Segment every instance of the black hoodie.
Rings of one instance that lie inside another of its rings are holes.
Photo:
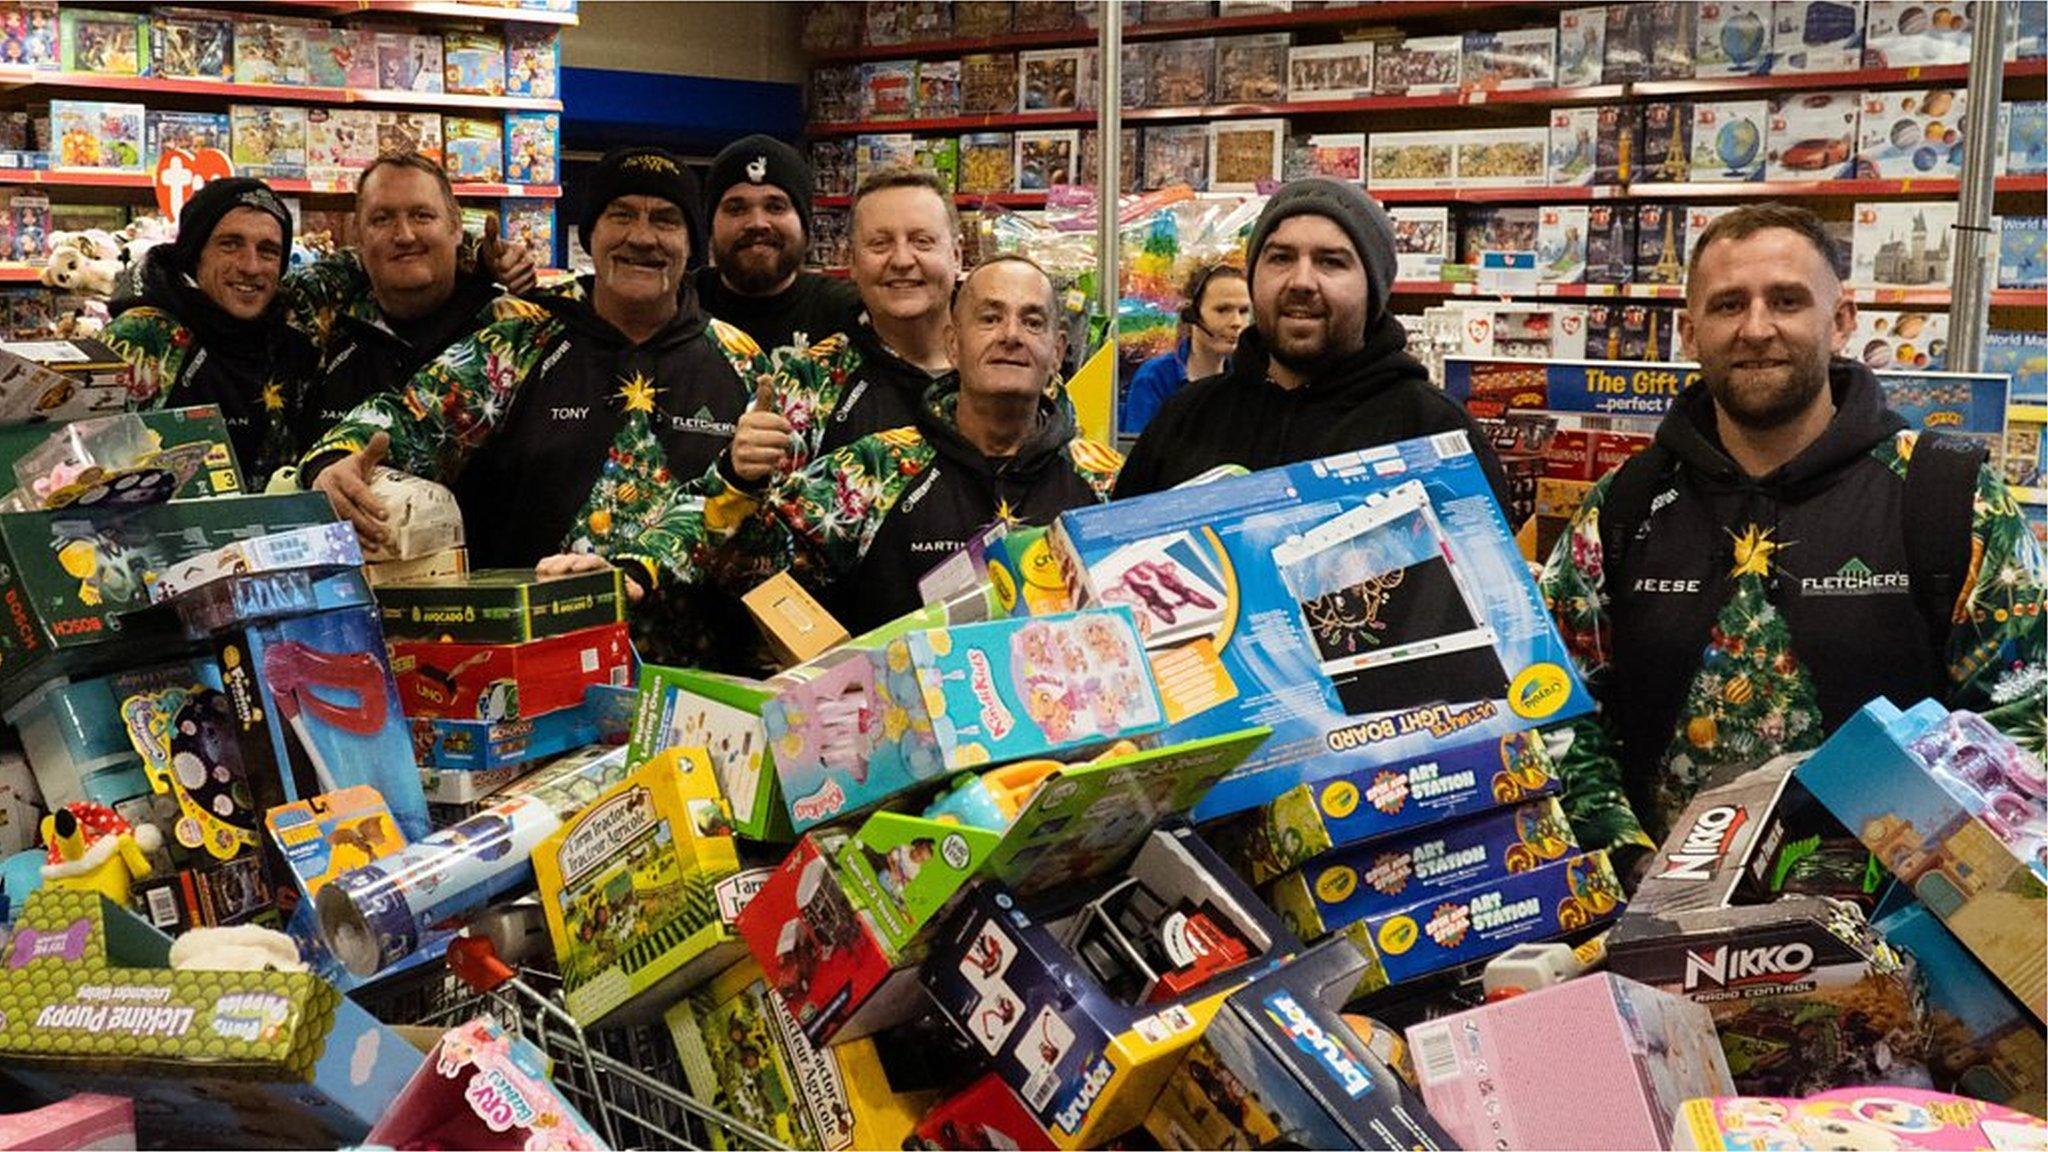
[[[1763,477],[1750,478],[1725,452],[1717,435],[1714,403],[1703,383],[1682,393],[1656,433],[1671,470],[1632,541],[1615,540],[1603,547],[1611,606],[1612,661],[1604,710],[1622,736],[1625,779],[1638,812],[1656,811],[1648,796],[1716,618],[1732,594],[1731,539],[1753,525],[1771,532],[1769,596],[1789,627],[1794,653],[1812,674],[1825,731],[1831,731],[1870,699],[1883,694],[1902,704],[1946,691],[1929,680],[1931,636],[1909,589],[1901,507],[1905,481],[1875,450],[1907,425],[1886,407],[1875,377],[1860,363],[1836,358],[1829,369],[1836,414],[1818,439],[1787,463]],[[1648,455],[1623,468],[1656,467]],[[1602,524],[1603,539],[1628,527]]]
[[[1191,383],[1167,400],[1134,446],[1117,482],[1115,496],[1120,499],[1171,488],[1219,465],[1236,464],[1255,471],[1448,431],[1465,431],[1501,506],[1508,507],[1508,488],[1496,454],[1471,417],[1429,381],[1425,367],[1406,352],[1406,333],[1396,318],[1383,312],[1368,332],[1363,348],[1329,366],[1301,388],[1285,389],[1268,379],[1268,354],[1256,329],[1246,330],[1224,373]]]
[[[323,347],[318,374],[300,406],[298,428],[300,443],[310,445],[370,395],[399,391],[414,374],[456,342],[490,322],[489,306],[501,291],[487,272],[459,273],[450,298],[426,316],[410,321],[394,321],[376,307],[366,281],[360,309],[337,309]]]
[[[788,345],[796,333],[802,333],[810,344],[853,327],[861,308],[857,292],[849,280],[812,271],[800,271],[788,289],[769,297],[748,297],[733,292],[725,286],[714,266],[701,267],[692,276],[705,313],[745,331],[765,350]]]
[[[865,319],[846,328],[846,334],[860,360],[841,387],[838,399],[822,430],[818,452],[820,456],[873,433],[914,424],[924,408],[924,396],[939,377],[895,354],[884,343]]]

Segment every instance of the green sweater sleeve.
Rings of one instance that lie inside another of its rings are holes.
[[[2048,730],[2048,661],[2044,661],[2044,633],[2048,633],[2043,611],[2048,586],[2041,547],[2028,529],[2022,509],[2009,485],[1987,465],[1981,470],[1973,503],[1971,564],[1968,577],[1954,607],[1947,649],[1949,680],[1948,706],[1976,711],[2037,756],[2044,753],[2044,730]]]

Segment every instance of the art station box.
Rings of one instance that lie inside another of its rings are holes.
[[[632,669],[632,650],[625,623],[613,623],[528,642],[481,644],[409,640],[392,641],[390,652],[403,710],[410,717],[492,721],[516,720],[582,704],[585,687],[593,683],[628,684]]]
[[[387,633],[395,638],[474,643],[518,643],[623,621],[624,603],[618,571],[611,569],[545,578],[536,576],[530,569],[481,570],[456,579],[380,584],[376,593]]]
[[[1259,723],[1273,727],[1274,738],[1197,806],[1196,819],[1209,820],[1267,803],[1298,784],[1422,755],[1448,743],[1487,740],[1568,718],[1590,706],[1465,436],[1461,433],[1419,439],[1061,514],[1051,537],[1078,602],[1129,605],[1138,617],[1175,739],[1190,739]]]

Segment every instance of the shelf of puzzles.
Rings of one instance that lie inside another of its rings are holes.
[[[1196,263],[1236,257],[1265,187],[1308,173],[1362,182],[1394,217],[1401,264],[1394,299],[1427,362],[1547,359],[1629,361],[1617,401],[1506,419],[1502,395],[1530,392],[1526,363],[1481,382],[1475,408],[1492,416],[1518,487],[1517,513],[1543,512],[1529,546],[1543,548],[1593,478],[1646,443],[1657,412],[1685,378],[1639,367],[1678,360],[1674,317],[1691,240],[1717,215],[1746,200],[1790,200],[1816,208],[1838,234],[1860,316],[1850,351],[1883,373],[1901,411],[1994,440],[2040,534],[2048,531],[2042,431],[2048,412],[2048,256],[2048,114],[2042,6],[1868,2],[1551,5],[1223,3],[1125,3],[1121,66],[1121,274],[1117,326],[1123,372],[1173,345],[1180,288]],[[817,5],[810,14],[812,156],[827,195],[843,196],[874,166],[908,160],[952,180],[985,248],[1028,249],[1075,282],[1094,281],[1094,197],[1071,186],[1096,183],[1096,8],[1087,3]],[[1997,271],[1983,370],[2010,383],[1946,377],[1952,241],[1965,140],[1967,62],[1978,9],[2007,20],[2006,59],[1996,138]],[[844,200],[822,199],[814,258],[827,266],[846,262]],[[1557,370],[1585,397],[1584,368]],[[1451,370],[1464,395],[1471,365]]]
[[[381,152],[411,149],[443,164],[464,207],[464,226],[480,232],[487,216],[552,260],[559,181],[559,35],[576,18],[569,0],[457,4],[315,0],[267,6],[103,7],[50,0],[0,2],[0,286],[0,334],[15,340],[88,334],[104,322],[106,285],[124,264],[167,235],[168,190],[223,171],[268,179],[296,213],[294,260],[309,259],[352,240],[352,215],[344,209],[359,171]]]

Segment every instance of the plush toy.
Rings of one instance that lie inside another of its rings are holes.
[[[211,971],[265,971],[298,972],[307,970],[295,944],[287,934],[253,924],[192,929],[173,941],[169,954],[171,969]]]
[[[48,858],[40,872],[46,887],[98,892],[116,904],[127,905],[134,881],[148,875],[152,869],[146,854],[162,847],[162,835],[152,824],[134,828],[108,806],[87,802],[75,802],[58,809],[43,820],[41,827]]]
[[[54,250],[40,275],[41,283],[65,292],[104,297],[112,296],[123,267],[117,258],[96,257],[87,249],[74,244]]]

